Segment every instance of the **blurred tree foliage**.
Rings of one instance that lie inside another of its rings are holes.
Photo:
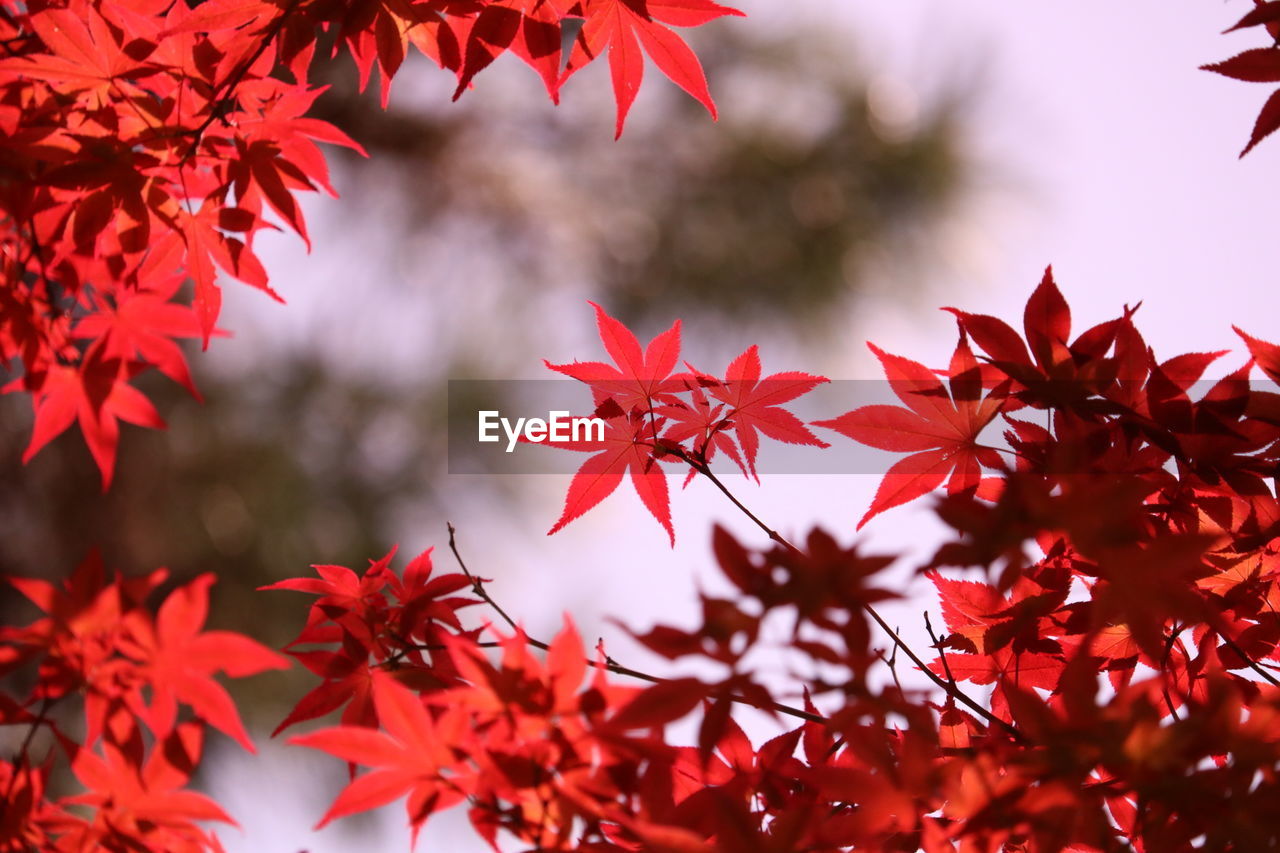
[[[899,282],[930,259],[938,225],[964,205],[976,167],[966,155],[962,125],[973,88],[961,73],[930,99],[889,78],[867,78],[851,59],[848,33],[740,27],[697,30],[698,48],[723,109],[719,123],[709,122],[699,106],[669,85],[647,88],[620,144],[602,145],[612,127],[602,75],[567,85],[559,108],[549,109],[525,75],[485,79],[486,91],[465,94],[462,108],[438,100],[423,110],[382,113],[372,99],[356,95],[344,64],[330,70],[333,88],[318,104],[325,118],[343,127],[373,151],[374,167],[397,171],[401,190],[411,198],[413,215],[399,226],[407,230],[436,227],[441,218],[470,220],[489,232],[508,260],[514,290],[546,290],[574,282],[627,318],[665,321],[677,314],[703,313],[779,324],[833,317],[831,308],[856,294],[868,275],[868,261],[888,260],[900,271]]]

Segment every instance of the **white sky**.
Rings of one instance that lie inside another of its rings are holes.
[[[1138,324],[1159,355],[1237,347],[1232,322],[1263,338],[1280,339],[1280,313],[1273,288],[1280,201],[1275,179],[1280,137],[1236,160],[1269,87],[1231,81],[1196,69],[1262,42],[1256,34],[1217,35],[1250,7],[1246,2],[1171,4],[1166,0],[1083,0],[1073,3],[930,0],[856,4],[835,0],[770,5],[758,0],[741,4],[753,18],[722,26],[764,26],[786,14],[845,15],[857,26],[850,54],[861,66],[927,96],[951,75],[980,69],[984,90],[972,123],[974,149],[1017,187],[991,192],[971,222],[960,223],[948,238],[949,267],[939,270],[929,292],[906,302],[877,298],[852,331],[844,378],[879,378],[862,339],[929,364],[942,363],[954,344],[954,322],[935,307],[946,303],[1019,321],[1024,300],[1051,262],[1080,329],[1116,315],[1123,303],[1144,302]],[[619,635],[601,620],[618,613],[640,628],[661,617],[676,621],[692,614],[694,578],[710,579],[709,528],[718,519],[754,543],[762,539],[706,487],[672,493],[678,544],[674,551],[627,487],[554,538],[542,536],[557,515],[567,478],[554,476],[539,484],[545,507],[502,518],[466,499],[463,481],[455,521],[474,570],[497,579],[491,591],[525,619],[532,633],[550,637],[563,610],[570,609],[586,637]],[[393,806],[353,836],[306,831],[325,807],[307,785],[338,785],[346,771],[335,761],[306,764],[302,784],[293,751],[272,749],[260,760],[234,758],[213,778],[214,792],[247,827],[243,835],[228,831],[225,841],[231,851],[407,850],[402,806]],[[285,338],[315,334],[326,314],[323,286],[337,271],[360,275],[341,241],[343,208],[336,202],[310,207],[316,250],[309,258],[284,246],[267,261],[277,287],[292,303],[281,310],[243,288],[228,288],[226,325]],[[875,487],[875,477],[816,478],[776,477],[741,491],[745,502],[785,533],[800,535],[818,521],[848,540]],[[920,515],[897,510],[863,531],[873,550],[927,546],[934,528]],[[422,849],[478,850],[457,814],[419,841]],[[443,519],[423,519],[401,550],[442,544]],[[207,357],[235,359],[254,345],[243,333]],[[917,620],[926,598],[899,612],[905,625]],[[590,336],[591,316],[584,308],[574,341]],[[618,640],[617,658],[648,661]],[[565,343],[548,339],[547,355],[563,356]],[[733,112],[733,101],[719,98],[721,113]],[[770,363],[765,368],[798,369],[807,365]],[[663,85],[653,73],[645,85]]]

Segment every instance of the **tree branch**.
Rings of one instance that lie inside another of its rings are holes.
[[[451,523],[447,523],[450,550],[463,573],[471,583],[473,592],[494,610],[508,626],[522,635],[528,645],[546,651],[550,649],[550,645],[525,633],[510,616],[490,595],[484,586],[485,581],[470,571],[460,553],[456,541],[456,529]],[[587,657],[588,665],[619,675],[657,684],[671,680],[622,665],[606,655],[604,663]],[[827,723],[826,717],[774,701],[765,709],[812,722]],[[755,707],[761,706],[743,696],[729,694],[730,701]]]
[[[954,681],[949,682],[931,671],[923,661],[885,620],[872,605],[863,602],[862,609],[881,629],[921,672],[948,695],[961,702],[990,723],[1002,729],[1017,741],[1025,743],[1026,739],[1017,727],[995,715],[964,693]],[[802,552],[747,508],[711,470],[706,461],[693,458],[682,449],[677,447],[673,449],[664,447],[664,452],[680,458],[713,483],[735,506],[773,541],[798,554]]]

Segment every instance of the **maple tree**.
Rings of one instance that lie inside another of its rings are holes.
[[[464,804],[477,834],[497,850],[510,839],[537,851],[1101,851],[1264,850],[1280,845],[1273,807],[1280,793],[1280,502],[1280,393],[1251,384],[1253,367],[1280,384],[1280,347],[1237,329],[1249,356],[1222,380],[1202,379],[1224,351],[1157,358],[1138,330],[1133,307],[1072,337],[1072,314],[1049,269],[1026,303],[1021,333],[1002,320],[953,308],[959,340],[940,371],[870,345],[901,405],[871,404],[807,424],[787,407],[828,380],[798,371],[767,374],[753,345],[717,376],[682,362],[679,320],[644,347],[624,324],[593,304],[607,362],[547,365],[590,388],[583,407],[608,424],[603,440],[548,443],[587,454],[550,533],[577,521],[629,479],[672,543],[675,535],[666,470],[708,483],[760,530],[757,545],[715,528],[711,549],[734,598],[701,594],[699,624],[628,629],[643,647],[702,674],[667,678],[632,669],[584,643],[570,619],[550,642],[528,635],[465,562],[451,527],[449,546],[457,571],[439,572],[429,551],[394,569],[395,550],[360,571],[330,564],[263,589],[314,595],[303,630],[281,655],[238,633],[205,629],[212,574],[166,589],[167,571],[122,578],[91,554],[65,582],[7,578],[41,614],[28,624],[0,626],[0,675],[27,683],[19,696],[0,695],[0,724],[24,731],[16,754],[0,760],[0,850],[221,850],[210,822],[233,822],[216,802],[191,788],[209,726],[253,751],[236,706],[216,676],[241,678],[299,663],[318,679],[274,732],[339,712],[338,724],[289,738],[347,763],[352,776],[319,825],[404,799],[415,836],[435,813]],[[715,115],[699,62],[673,30],[738,12],[707,0],[426,0],[420,3],[231,0],[20,3],[0,4],[0,131],[4,285],[0,290],[0,358],[36,408],[28,457],[76,423],[109,485],[121,420],[158,428],[161,417],[131,381],[151,367],[196,393],[178,339],[219,335],[219,271],[273,294],[252,246],[277,220],[308,239],[296,192],[332,189],[317,141],[360,149],[345,133],[305,115],[320,92],[306,81],[321,32],[352,55],[363,88],[378,67],[383,102],[411,44],[457,76],[456,98],[504,50],[531,65],[552,96],[582,66],[607,52],[620,132],[643,75],[643,55]],[[888,469],[860,523],[926,496],[951,534],[918,569],[937,592],[943,627],[915,650],[876,608],[899,595],[876,577],[895,562],[817,529],[793,543],[751,511],[717,474],[717,457],[757,483],[762,439],[821,449],[847,439],[904,456]],[[1209,68],[1244,80],[1278,81],[1274,45]],[[756,746],[735,714],[748,706],[774,719],[778,733]],[[1280,3],[1260,1],[1235,28],[1280,27]],[[1246,152],[1280,125],[1276,96],[1265,105]],[[667,726],[698,714],[695,744],[670,743]],[[758,663],[768,650],[788,655],[785,684]],[[566,57],[560,47],[568,19],[581,22]]]

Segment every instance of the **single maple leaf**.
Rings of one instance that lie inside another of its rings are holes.
[[[732,423],[724,416],[725,404],[719,403],[713,406],[703,385],[719,384],[719,380],[700,376],[689,376],[686,385],[691,400],[655,407],[655,413],[668,419],[670,424],[663,435],[664,441],[683,447],[685,442],[689,442],[689,451],[693,458],[709,464],[717,452],[722,452],[748,477],[749,472],[731,432]],[[691,465],[684,481],[685,488],[699,472]]]
[[[254,209],[264,200],[303,240],[310,251],[311,245],[301,207],[294,195],[294,190],[315,191],[316,187],[303,169],[289,159],[281,144],[274,139],[258,138],[247,139],[237,135],[235,142],[236,156],[227,163],[228,176],[232,179],[236,198],[240,206]]]
[[[893,391],[908,406],[869,405],[815,425],[832,429],[861,443],[884,450],[913,453],[893,465],[884,476],[871,505],[858,524],[859,529],[880,512],[927,494],[948,480],[949,494],[980,488],[982,466],[999,470],[1004,467],[995,451],[976,444],[981,431],[998,415],[1007,399],[1008,383],[1003,383],[983,398],[980,369],[963,334],[952,357],[948,391],[929,369],[916,362],[884,352],[872,344],[868,344],[883,365]]]
[[[762,369],[757,347],[752,345],[728,365],[723,383],[708,385],[708,394],[729,406],[724,416],[732,422],[732,428],[742,448],[742,454],[751,475],[759,480],[755,466],[761,434],[780,442],[824,448],[830,446],[813,434],[803,422],[781,405],[796,399],[829,380],[823,377],[800,372],[780,372],[761,378]]]
[[[291,655],[314,674],[325,680],[303,696],[285,718],[270,734],[275,737],[287,728],[297,723],[322,716],[342,707],[341,722],[346,725],[376,727],[377,719],[372,702],[372,672],[368,650],[347,635],[343,635],[342,652],[319,651],[288,651]]]
[[[207,350],[210,338],[216,334],[215,324],[220,311],[222,296],[217,281],[218,268],[265,293],[282,305],[284,300],[269,286],[267,273],[256,256],[242,240],[224,233],[232,225],[242,225],[237,220],[248,216],[257,219],[256,214],[239,208],[225,208],[214,199],[206,198],[195,215],[180,209],[177,213],[179,228],[158,242],[156,252],[179,250],[185,253],[186,268],[194,284],[193,308],[199,323],[203,348]]]
[[[128,384],[130,368],[115,359],[102,359],[90,357],[77,367],[55,365],[48,370],[40,387],[33,395],[35,418],[31,439],[23,456],[23,463],[27,462],[44,446],[76,422],[100,471],[104,492],[110,487],[119,437],[119,420],[154,429],[163,429],[165,424],[152,404],[138,389]],[[4,387],[5,392],[22,390],[22,380],[18,378]]]
[[[592,386],[597,407],[611,398],[624,414],[638,408],[647,412],[660,402],[676,402],[675,394],[684,390],[684,382],[670,374],[678,363],[680,350],[680,320],[676,320],[668,330],[658,335],[642,350],[636,336],[622,323],[609,315],[597,303],[589,302],[595,310],[600,337],[614,365],[597,362],[578,362],[557,365],[544,360],[547,367]]]
[[[86,90],[90,96],[87,104],[92,108],[109,106],[118,92],[136,93],[140,91],[134,81],[156,72],[143,62],[156,44],[135,39],[123,45],[124,34],[114,27],[94,6],[86,5],[77,10],[62,8],[46,8],[29,16],[30,26],[49,52],[0,60],[0,71],[15,72],[23,76],[56,84],[71,92]]]
[[[1244,340],[1254,361],[1272,381],[1280,384],[1280,346],[1251,336],[1233,325],[1233,330]]]
[[[1048,267],[1024,308],[1023,325],[1026,344],[1013,328],[998,318],[944,308],[956,317],[962,329],[987,356],[991,364],[983,367],[983,385],[989,387],[1002,374],[1016,382],[1011,392],[1017,399],[1043,408],[1057,406],[1064,408],[1087,407],[1086,401],[1093,395],[1114,390],[1114,379],[1134,380],[1144,377],[1149,354],[1127,316],[1097,324],[1070,341],[1071,315],[1068,304],[1054,281],[1052,267]],[[1126,330],[1132,332],[1128,360],[1121,358],[1121,336]],[[1107,359],[1106,355],[1114,344],[1118,353],[1115,359]]]
[[[173,290],[140,290],[127,289],[116,292],[115,299],[100,306],[98,311],[82,319],[75,327],[73,336],[80,339],[100,340],[101,351],[106,358],[149,363],[163,374],[186,388],[198,400],[202,399],[192,380],[184,355],[174,338],[198,338],[203,336],[199,321],[191,308],[170,301],[181,283],[181,278],[173,277]]]
[[[316,830],[335,819],[382,806],[406,794],[410,795],[407,805],[415,834],[432,812],[449,807],[466,798],[465,780],[447,774],[455,763],[453,746],[462,742],[465,732],[449,722],[462,723],[461,715],[446,711],[439,720],[433,718],[416,694],[385,673],[378,672],[373,675],[373,697],[382,730],[351,726],[332,727],[290,738],[289,743],[324,751],[349,762],[375,769],[354,779],[338,796],[317,825]]]
[[[194,771],[202,749],[203,731],[200,723],[183,723],[154,746],[142,767],[122,749],[104,742],[102,757],[86,748],[76,749],[71,764],[72,771],[89,792],[67,798],[66,803],[96,808],[94,819],[71,834],[76,846],[69,846],[70,838],[64,837],[57,849],[146,850],[221,850],[215,838],[201,830],[196,822],[217,821],[237,825],[211,797],[182,788]]]
[[[606,419],[603,441],[586,441],[546,442],[549,446],[595,454],[586,460],[575,474],[570,484],[563,512],[548,534],[553,534],[594,507],[615,491],[627,473],[645,506],[668,534],[674,547],[674,531],[671,520],[668,483],[655,454],[656,436],[660,434],[663,421],[636,411],[631,414]]]
[[[246,140],[259,140],[279,147],[279,158],[334,198],[339,197],[331,182],[325,157],[316,142],[345,147],[367,158],[367,151],[347,134],[330,123],[306,116],[316,101],[329,86],[282,88],[276,80],[259,80],[255,86],[242,85],[238,88],[237,97],[251,114],[236,125],[236,134]]]
[[[151,691],[150,704],[145,706],[138,697],[139,712],[155,734],[162,737],[174,730],[179,702],[189,705],[197,716],[234,739],[249,752],[255,751],[242,724],[234,702],[224,688],[213,679],[214,673],[223,672],[232,677],[243,677],[271,669],[287,669],[290,665],[288,660],[246,636],[228,631],[201,631],[207,615],[209,587],[217,580],[213,574],[204,574],[170,594],[158,610],[154,627],[137,625],[131,630],[132,640],[125,652],[143,664],[142,675]]]
[[[607,50],[617,109],[616,138],[621,136],[626,117],[641,85],[644,66],[643,49],[665,75],[702,104],[714,118],[716,111],[701,64],[686,43],[667,26],[696,26],[725,15],[744,15],[740,11],[706,0],[587,0],[583,5],[585,20],[565,69],[561,83]]]
[[[1274,45],[1267,47],[1250,49],[1222,62],[1201,66],[1201,70],[1211,71],[1235,79],[1251,82],[1280,82],[1280,50]],[[1239,156],[1244,157],[1260,142],[1280,128],[1280,90],[1276,90],[1266,101],[1257,118],[1250,139]],[[1227,33],[1255,26],[1265,26],[1272,40],[1280,38],[1280,3],[1255,1],[1256,7],[1240,19]]]

